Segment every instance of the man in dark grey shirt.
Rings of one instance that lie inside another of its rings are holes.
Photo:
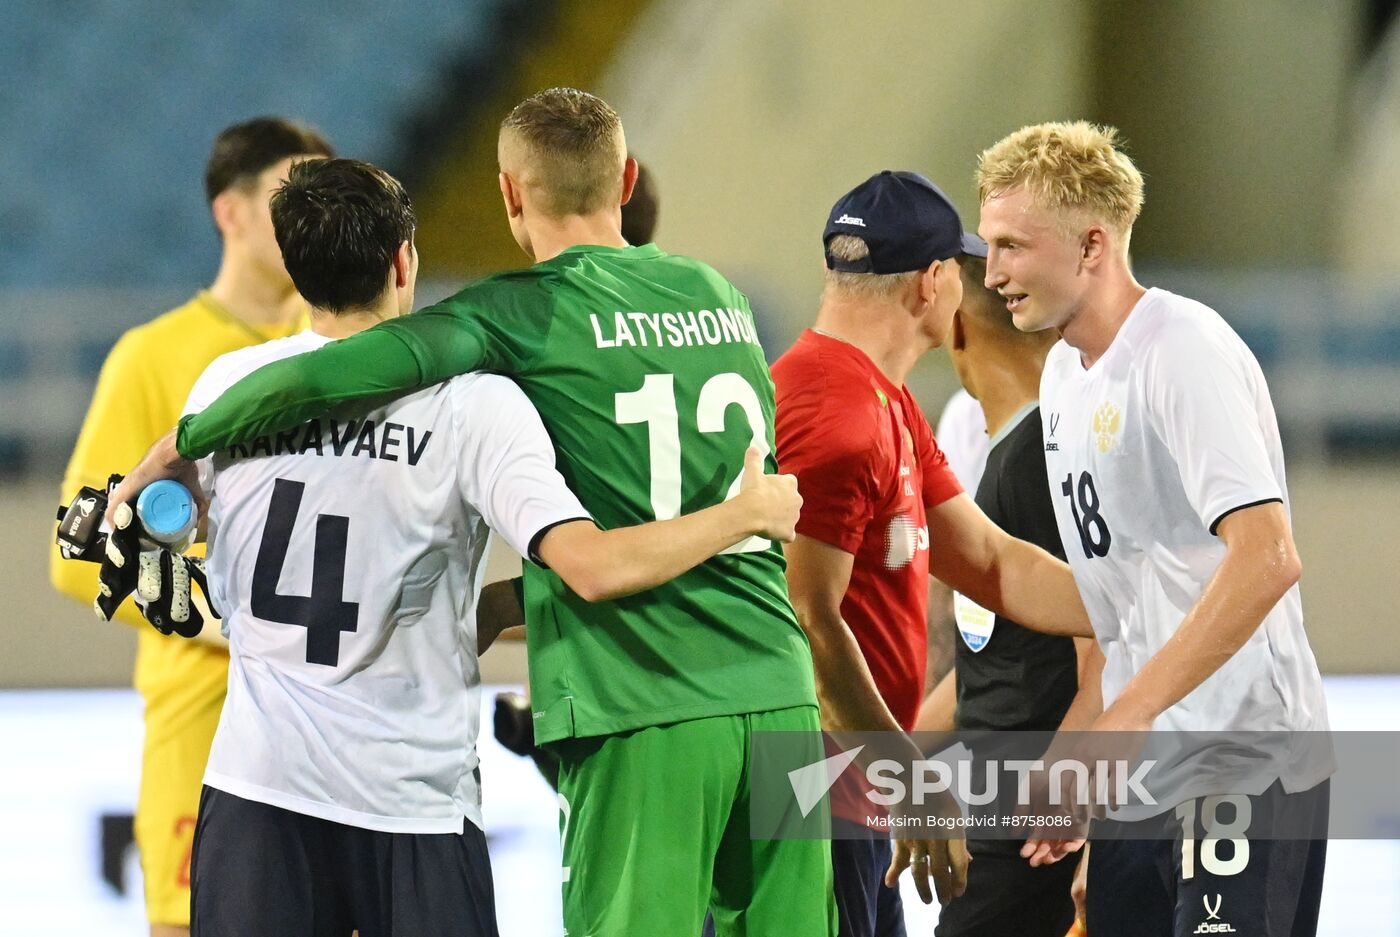
[[[1057,338],[1053,332],[1023,333],[1016,329],[1001,297],[983,288],[984,264],[971,259],[963,263],[964,295],[947,344],[962,385],[980,402],[986,417],[991,449],[975,495],[978,507],[1012,536],[1035,543],[1063,560],[1064,554],[1047,480],[1038,397],[1040,373],[1048,350]],[[955,615],[958,631],[954,669],[925,704],[917,729],[1052,731],[1058,727],[1079,686],[1079,658],[1075,639],[1039,633],[955,595]],[[969,840],[971,862],[966,892],[944,907],[936,932],[939,937],[976,937],[1007,934],[1062,937],[1075,918],[1070,890],[1077,863],[1069,862],[1032,868],[1020,854],[1020,840]]]

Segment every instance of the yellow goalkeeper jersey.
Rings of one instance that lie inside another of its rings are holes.
[[[256,329],[233,316],[205,290],[188,303],[124,334],[112,349],[103,366],[63,482],[61,496],[66,500],[82,486],[103,487],[110,473],[130,470],[155,440],[176,425],[192,385],[212,360],[223,354],[300,331],[306,324],[305,314],[290,325],[274,329]],[[162,636],[146,623],[130,600],[119,611],[118,618],[140,628],[134,683],[147,702],[149,718],[158,709],[167,716],[156,724],[148,718],[148,732],[178,732],[180,713],[192,710],[185,703],[207,698],[210,692],[222,693],[227,679],[228,654],[223,649],[174,636]],[[97,565],[63,560],[51,543],[51,580],[55,587],[90,608],[97,593]]]

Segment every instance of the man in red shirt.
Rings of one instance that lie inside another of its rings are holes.
[[[904,379],[918,359],[943,342],[962,296],[958,258],[964,254],[986,256],[986,243],[964,231],[955,207],[931,181],[916,173],[882,171],[835,203],[824,233],[827,281],[817,321],[773,367],[777,397],[776,442],[782,471],[797,475],[804,502],[796,541],[786,548],[790,595],[812,649],[824,731],[887,731],[898,739],[913,726],[924,691],[928,573],[984,606],[1047,633],[1090,635],[1090,626],[1068,566],[1040,548],[1007,535],[984,515],[955,479]],[[841,937],[904,935],[903,913],[896,887],[899,874],[910,865],[922,899],[931,903],[930,874],[942,903],[962,892],[968,857],[964,841],[868,837],[832,843]],[[911,762],[921,756],[911,740],[903,738]]]

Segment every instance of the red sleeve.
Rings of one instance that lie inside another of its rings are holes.
[[[963,492],[963,488],[957,479],[943,452],[939,447],[929,424],[921,411],[911,397],[909,401],[913,434],[916,438],[917,452],[922,477],[925,508],[932,508]]]
[[[823,413],[828,395],[825,376],[808,371],[774,367],[777,396],[775,432],[779,470],[796,476],[803,503],[796,532],[855,555],[859,550],[866,527],[874,512],[874,482],[871,461],[874,449],[869,426],[860,420],[828,418]]]

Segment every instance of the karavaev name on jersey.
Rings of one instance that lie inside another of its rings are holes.
[[[480,710],[475,617],[489,527],[524,555],[536,533],[560,521],[588,517],[555,468],[553,449],[537,414],[515,384],[500,376],[471,374],[413,393],[356,420],[312,419],[301,426],[219,451],[201,462],[201,482],[209,497],[209,571],[214,603],[224,613],[231,658],[228,692],[204,782],[234,795],[332,821],[391,833],[461,833],[464,820],[481,825],[475,744]],[[187,409],[197,412],[238,379],[263,365],[323,346],[328,340],[308,332],[217,358],[195,385]]]
[[[414,467],[422,460],[433,434],[432,430],[390,420],[377,421],[372,418],[342,421],[314,418],[299,427],[272,435],[261,435],[247,444],[234,444],[224,452],[229,461],[266,456],[307,455],[378,459],[390,462],[403,461]]]

